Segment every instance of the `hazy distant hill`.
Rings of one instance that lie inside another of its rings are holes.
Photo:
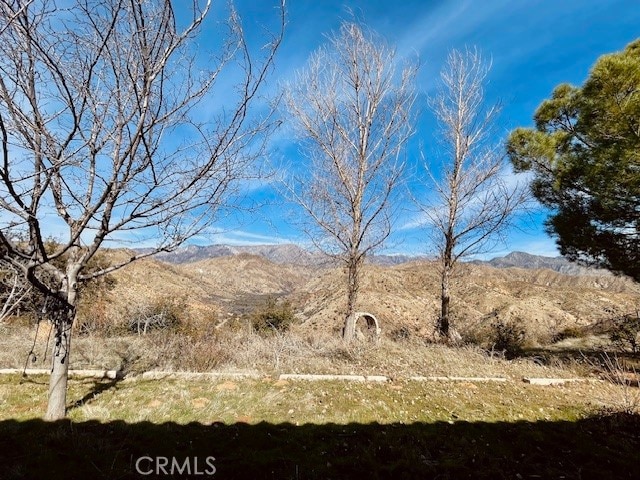
[[[224,245],[196,246],[187,246],[179,248],[172,252],[164,252],[157,255],[156,258],[163,261],[176,264],[192,263],[214,258],[234,256],[245,254],[260,256],[274,263],[282,264],[303,265],[314,265],[322,262],[322,256],[309,252],[294,244],[280,244],[278,245],[238,246]]]
[[[503,257],[497,257],[487,261],[480,261],[476,260],[469,263],[483,265],[487,265],[499,268],[507,268],[511,267],[531,269],[541,269],[546,268],[561,273],[571,275],[609,275],[608,271],[601,269],[583,267],[577,264],[570,262],[562,257],[550,257],[528,254],[529,253],[515,251],[510,253]]]
[[[260,256],[218,247],[218,257],[195,262],[172,264],[151,259],[136,262],[114,274],[115,286],[104,303],[106,318],[124,318],[141,305],[153,305],[173,299],[197,321],[222,323],[260,308],[269,296],[286,299],[291,303],[302,328],[339,331],[343,321],[341,314],[345,306],[344,274],[339,267],[320,268],[314,265],[309,266],[277,263]],[[469,329],[484,328],[496,321],[523,321],[531,335],[550,335],[567,327],[589,325],[634,311],[640,297],[640,286],[627,278],[610,275],[566,275],[548,268],[550,260],[561,260],[516,254],[492,263],[515,268],[494,268],[490,262],[462,263],[452,281],[452,290],[459,326]],[[433,333],[440,299],[440,282],[437,262],[420,260],[391,266],[365,265],[357,308],[375,314],[387,335],[402,326],[427,337]],[[193,253],[216,250],[191,248],[182,252],[182,258],[194,258]],[[264,255],[287,252],[287,248],[263,249]],[[526,268],[536,265],[546,268]]]
[[[327,265],[331,263],[330,259],[320,253],[310,252],[294,244],[280,244],[276,245],[235,246],[225,245],[197,246],[187,246],[179,248],[173,252],[161,253],[155,257],[159,260],[175,264],[191,263],[209,259],[247,254],[259,256],[277,264],[283,264],[313,266]],[[415,260],[419,257],[399,254],[391,255],[375,255],[370,258],[370,263],[378,265],[388,266],[397,265]]]
[[[179,248],[172,252],[157,254],[156,259],[170,263],[177,264],[192,263],[215,258],[235,256],[245,254],[259,256],[277,264],[311,266],[327,266],[331,264],[331,260],[320,253],[308,251],[294,244],[261,245],[247,246],[235,246],[219,244],[207,246],[187,246]],[[515,251],[501,257],[497,257],[487,261],[474,260],[468,263],[479,265],[486,265],[498,268],[507,268],[512,267],[530,269],[548,269],[561,273],[571,275],[605,275],[609,274],[606,270],[584,267],[571,262],[561,257],[547,257]],[[397,254],[391,255],[374,255],[368,259],[368,263],[383,266],[394,266],[417,260],[427,260],[424,257]]]

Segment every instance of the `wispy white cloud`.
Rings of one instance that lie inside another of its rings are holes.
[[[233,245],[237,246],[250,245],[272,245],[296,243],[290,239],[274,235],[258,234],[240,230],[232,230],[215,234],[208,238],[209,243]]]
[[[418,16],[404,29],[404,33],[397,41],[399,52],[404,55],[410,55],[417,51],[428,60],[434,55],[445,56],[448,49],[459,46],[466,43],[489,24],[497,24],[513,11],[514,3],[507,0],[497,0],[489,2],[475,2],[471,0],[466,0],[459,2],[442,2],[434,8],[426,10],[423,14]]]

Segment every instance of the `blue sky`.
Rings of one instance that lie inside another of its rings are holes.
[[[501,101],[503,105],[499,128],[504,135],[517,126],[530,126],[535,109],[559,83],[567,82],[579,85],[584,81],[590,68],[600,55],[623,49],[625,45],[640,36],[640,2],[633,1],[554,0],[518,1],[511,0],[423,1],[413,0],[393,3],[386,1],[290,0],[287,6],[288,26],[268,88],[272,93],[298,69],[302,68],[309,55],[325,41],[325,35],[338,28],[341,21],[355,17],[384,37],[389,44],[396,46],[399,55],[419,58],[421,66],[416,87],[422,98],[431,93],[449,49],[477,46],[493,65],[487,87],[487,101]],[[297,214],[293,206],[281,204],[276,181],[253,186],[247,196],[258,202],[268,202],[259,212],[220,219],[218,234],[198,239],[198,243],[233,243],[237,244],[293,242],[304,243],[307,239],[288,221]],[[509,231],[507,246],[500,245],[488,257],[516,250],[545,255],[557,255],[554,241],[545,234],[542,224],[546,214],[540,210],[523,230]],[[273,24],[276,12],[271,1],[240,0],[237,6],[248,32]],[[429,246],[423,231],[416,228],[399,228],[391,240],[389,251],[416,254],[429,253]],[[425,105],[420,105],[423,111],[416,126],[416,133],[407,151],[409,162],[418,161],[420,142],[428,152],[434,141],[434,123]],[[275,140],[270,154],[278,164],[284,157],[296,155],[294,148],[287,148],[288,140],[285,129]],[[412,206],[408,204],[397,220],[398,228],[412,223]],[[294,163],[297,158],[284,158]]]

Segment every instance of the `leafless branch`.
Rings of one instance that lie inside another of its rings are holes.
[[[0,323],[5,321],[19,309],[23,301],[28,297],[32,290],[32,286],[27,283],[21,274],[22,273],[13,266],[5,262],[0,262]]]

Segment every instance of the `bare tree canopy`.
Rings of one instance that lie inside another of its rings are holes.
[[[441,312],[438,324],[438,332],[447,338],[450,333],[450,279],[457,261],[463,257],[490,251],[508,227],[512,226],[513,214],[526,202],[528,190],[524,183],[509,182],[506,158],[501,144],[495,141],[495,126],[500,108],[498,104],[487,106],[484,97],[484,88],[490,67],[477,50],[467,50],[463,52],[452,50],[440,75],[440,85],[437,95],[429,102],[439,125],[441,165],[430,161],[426,166],[434,196],[427,200],[418,202],[432,229],[432,239],[437,249],[441,270]]]
[[[391,231],[393,198],[404,168],[401,153],[407,140],[413,132],[413,117],[415,65],[400,66],[394,50],[371,32],[354,23],[343,23],[337,33],[330,37],[328,42],[311,56],[307,65],[286,88],[285,101],[290,119],[296,129],[302,155],[307,161],[289,185],[294,198],[310,218],[309,237],[320,249],[342,261],[347,273],[347,303],[344,339],[351,340],[355,326],[354,314],[361,268],[366,256],[384,243]]]
[[[28,298],[33,288],[24,278],[21,271],[10,263],[0,261],[0,324],[2,323],[19,309],[24,300]]]
[[[87,273],[85,267],[107,240],[156,238],[155,248],[144,255],[175,247],[202,230],[225,204],[237,181],[246,176],[273,124],[269,115],[258,119],[249,112],[269,70],[281,38],[284,19],[261,52],[255,55],[247,42],[238,13],[231,6],[226,24],[220,30],[221,44],[217,50],[208,52],[195,43],[212,9],[211,0],[179,2],[179,15],[170,0],[76,0],[67,2],[0,0],[0,255],[23,273],[30,283],[52,298],[50,316],[55,325],[56,339],[47,418],[59,418],[65,415],[66,381],[78,283],[100,276],[141,256],[135,256],[120,264]],[[214,85],[223,72],[236,80],[233,89],[224,91],[225,106],[220,106]],[[45,239],[56,225],[56,249],[45,249]],[[41,279],[45,276],[57,279],[55,289]]]

